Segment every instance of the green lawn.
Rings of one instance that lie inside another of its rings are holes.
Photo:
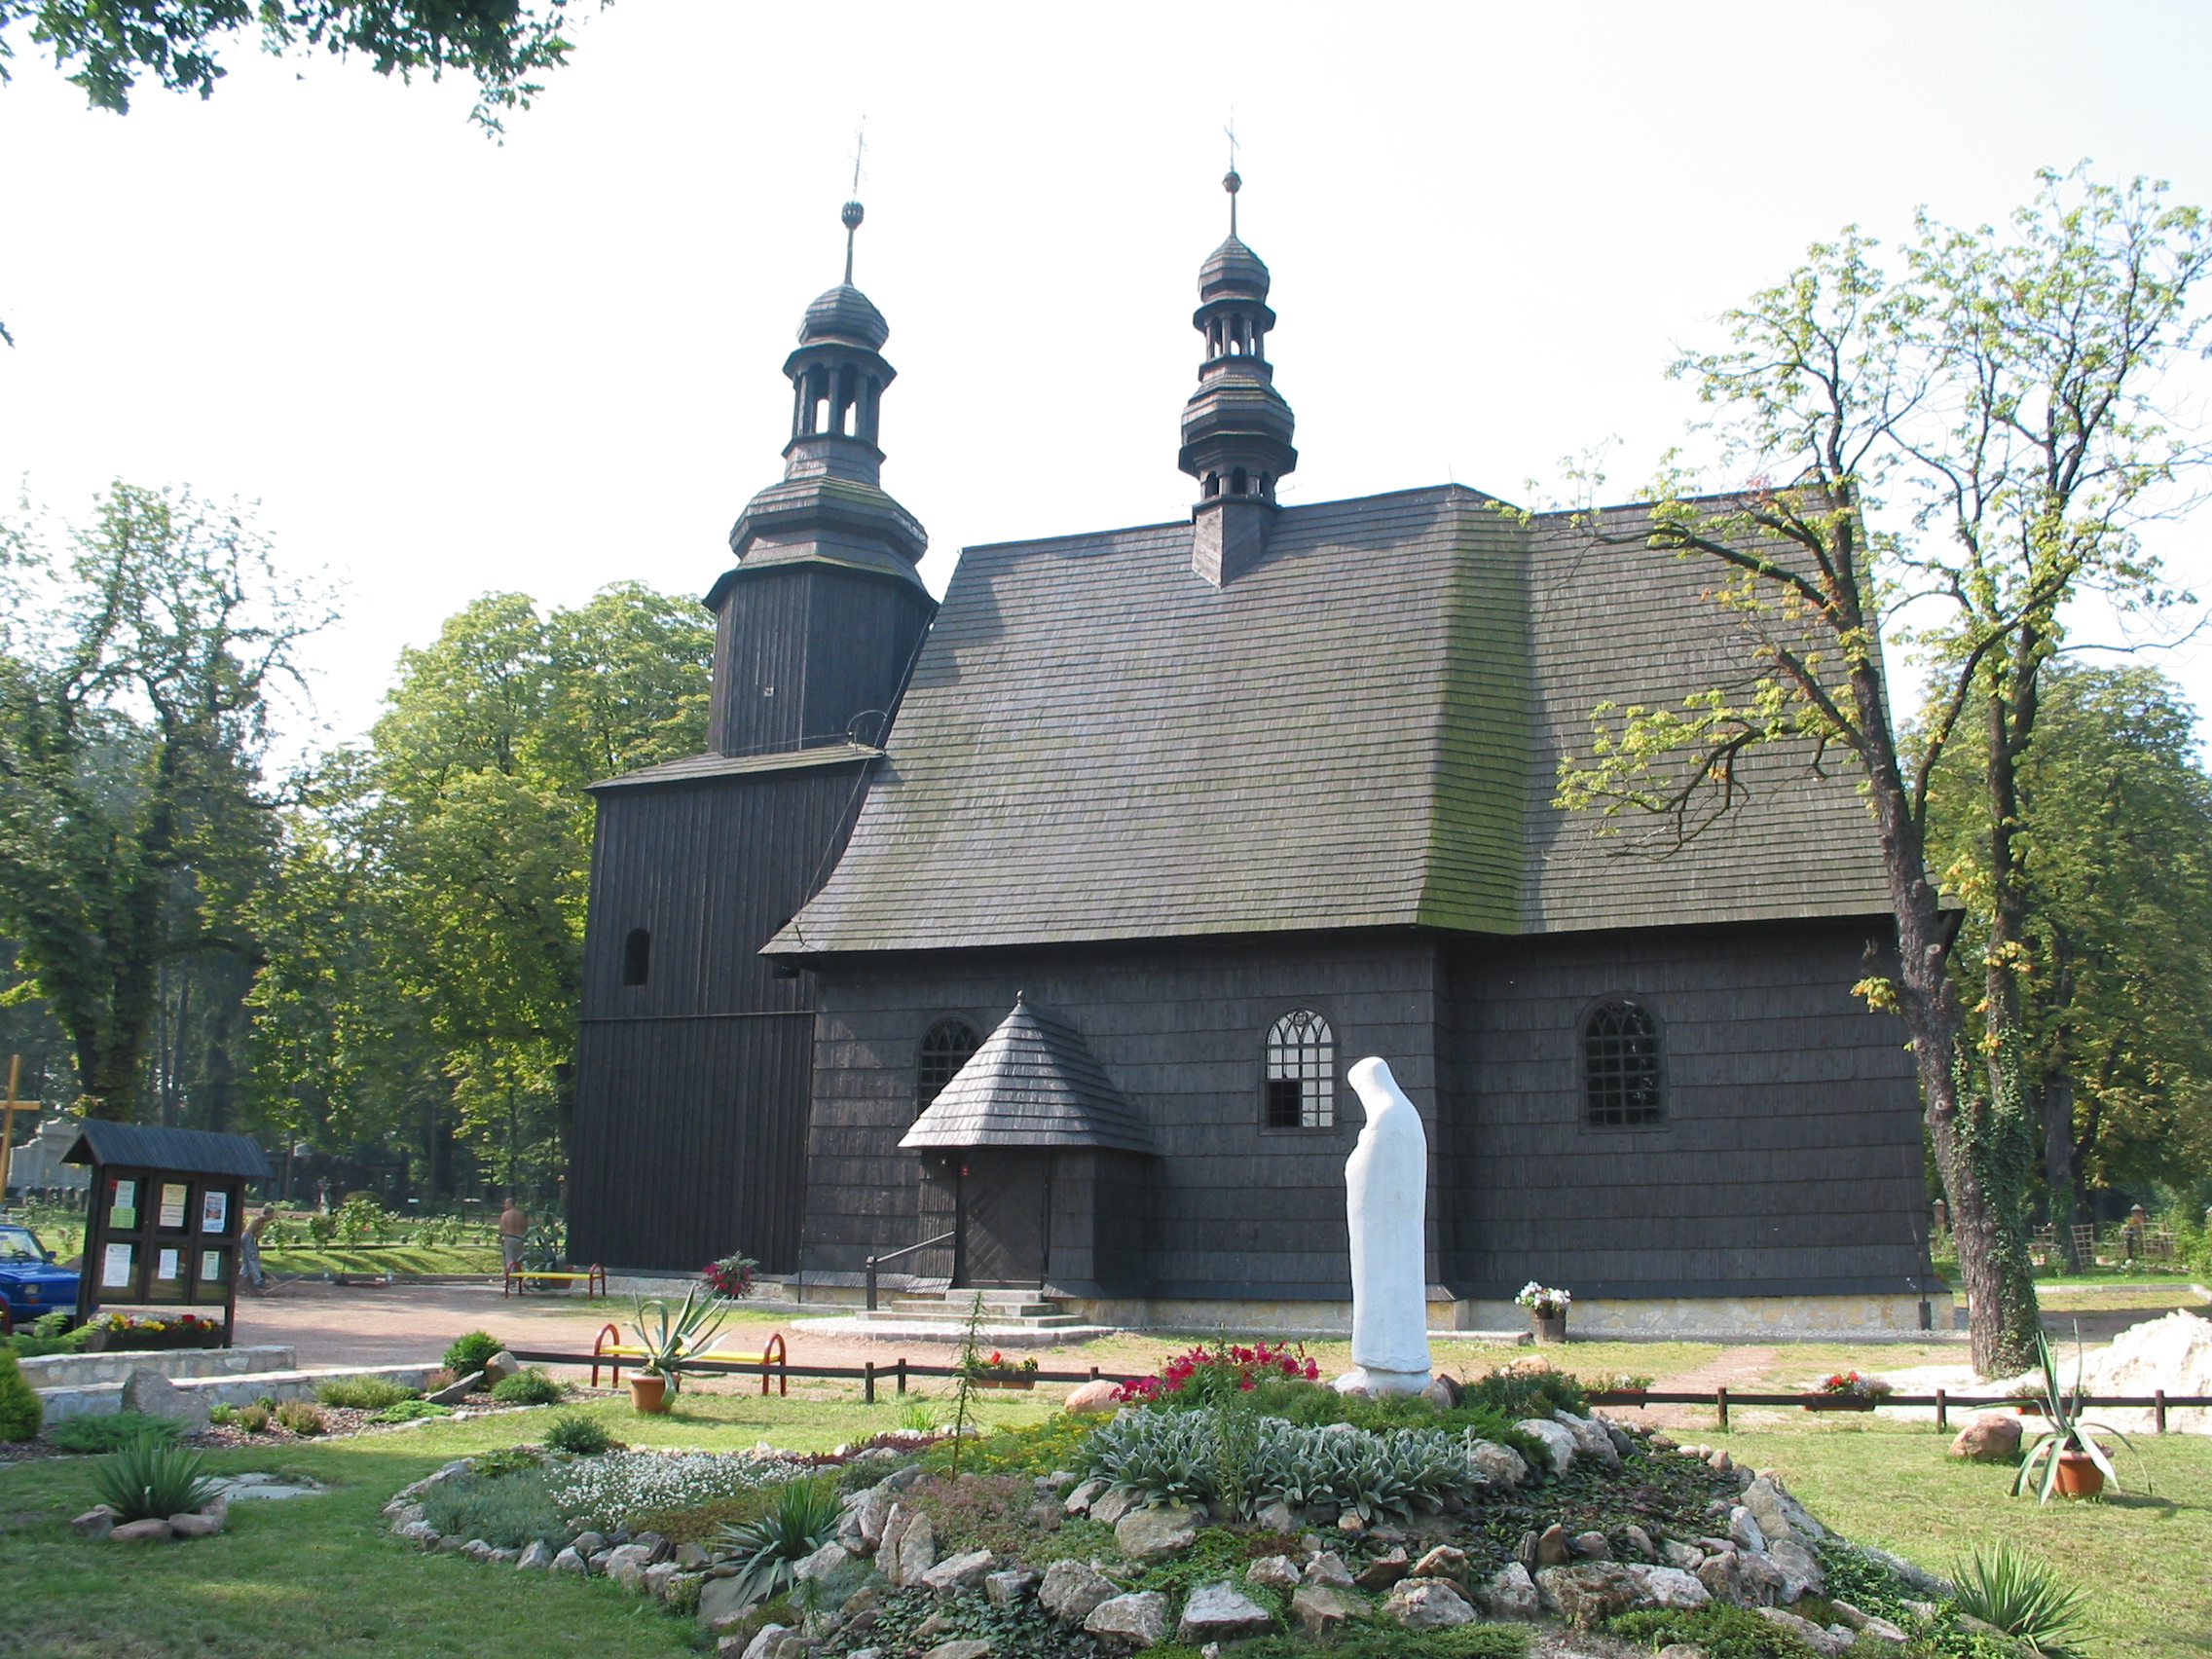
[[[334,1245],[325,1247],[301,1246],[264,1251],[264,1264],[270,1271],[282,1273],[480,1273],[495,1276],[502,1272],[501,1254],[496,1245],[407,1245],[362,1249]]]

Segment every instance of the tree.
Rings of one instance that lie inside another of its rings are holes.
[[[36,523],[5,526],[5,614],[0,614],[0,933],[17,940],[19,970],[69,1037],[84,1111],[124,1121],[138,1116],[165,969],[208,954],[257,961],[259,948],[240,918],[275,855],[276,799],[262,781],[271,690],[293,670],[294,645],[320,620],[304,596],[276,577],[266,544],[238,514],[178,495],[117,484],[99,500],[92,526],[72,533],[67,556],[54,552]]]
[[[2070,1225],[2082,1218],[2089,1181],[2151,1183],[2188,1189],[2207,1173],[2206,1086],[2212,1083],[2212,782],[2195,758],[2195,719],[2170,681],[2147,668],[2094,668],[2056,662],[2043,671],[2036,734],[2019,766],[2019,840],[2024,848],[2022,1015],[2026,1092],[2040,1131],[2048,1211],[2071,1267],[2077,1267]],[[1971,767],[1939,766],[1931,797],[1932,851],[1955,888],[1970,895],[1987,894],[1989,850]],[[1991,918],[1975,907],[1961,940],[1960,971],[1980,976]]]
[[[2164,369],[2190,350],[2197,330],[2190,294],[2212,253],[2198,210],[2165,203],[2162,185],[2099,186],[2077,171],[2041,174],[2042,189],[2004,234],[1944,228],[1925,215],[1895,286],[1873,263],[1874,243],[1852,229],[1787,279],[1725,316],[1735,349],[1686,356],[1675,367],[1722,412],[1728,458],[1753,475],[1748,491],[1703,499],[1679,470],[1661,478],[1649,544],[1712,563],[1760,666],[1748,682],[1705,688],[1677,708],[1595,710],[1593,753],[1562,763],[1563,803],[1662,814],[1692,834],[1739,796],[1743,757],[1774,744],[1850,760],[1862,780],[1878,831],[1898,933],[1898,972],[1865,980],[1865,994],[1899,1012],[1912,1040],[1931,1146],[1949,1200],[1972,1314],[1974,1365],[1986,1375],[2032,1366],[2038,1318],[2021,1220],[2036,1140],[2025,1096],[2020,975],[2028,968],[2018,771],[2035,734],[2041,680],[2070,601],[2094,590],[2131,607],[2169,599],[2137,538],[2143,521],[2173,506],[2181,479],[2204,458],[2171,437],[2155,398]],[[1980,1042],[1963,1044],[1970,1008],[1950,971],[1955,928],[1927,866],[1930,775],[1956,745],[1973,744],[1977,830],[1989,845]],[[1925,653],[1940,688],[1912,754],[1896,724],[1881,643],[1885,625]],[[1907,629],[1896,612],[1912,601],[1936,607],[1936,620]]]
[[[231,36],[252,29],[268,53],[320,48],[337,56],[364,56],[378,73],[408,79],[419,71],[438,80],[449,70],[472,76],[481,91],[473,119],[497,130],[499,111],[526,107],[542,87],[531,77],[565,64],[571,45],[564,33],[573,0],[282,0],[255,5],[249,0],[0,0],[0,80],[15,51],[8,35],[26,20],[32,45],[48,51],[95,107],[126,113],[138,78],[150,75],[165,89],[209,95],[225,71],[217,56]]]

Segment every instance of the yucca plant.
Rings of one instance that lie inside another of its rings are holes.
[[[2080,1659],[2076,1642],[2082,1635],[2082,1616],[2087,1598],[2082,1589],[2067,1584],[2048,1566],[2001,1540],[1986,1554],[1978,1550],[1955,1570],[1955,1608],[2017,1639],[2046,1659]]]
[[[2059,1385],[2057,1364],[2046,1336],[2039,1329],[2037,1337],[2043,1379],[2043,1411],[2052,1426],[2029,1448],[2015,1480],[2014,1496],[2023,1494],[2035,1480],[2039,1462],[2043,1464],[2039,1501],[2046,1503],[2057,1487],[2061,1454],[2075,1450],[2087,1455],[2113,1488],[2120,1488],[2113,1462],[2092,1435],[2108,1434],[2134,1452],[2131,1441],[2115,1428],[2082,1419],[2078,1415],[2083,1400],[2081,1341],[2077,1322],[2077,1380],[2071,1394]]]
[[[203,1461],[199,1452],[149,1439],[136,1439],[126,1444],[94,1464],[94,1485],[100,1498],[125,1522],[166,1517],[198,1509],[214,1495],[217,1484],[203,1473]]]
[[[737,1565],[738,1594],[749,1604],[769,1600],[791,1586],[795,1566],[830,1540],[838,1527],[842,1509],[833,1482],[824,1478],[794,1482],[785,1489],[773,1509],[756,1521],[738,1525],[724,1524],[718,1529],[718,1549]]]
[[[687,1291],[682,1308],[672,1312],[665,1299],[644,1299],[636,1305],[633,1328],[645,1356],[640,1370],[666,1377],[670,1392],[679,1392],[684,1361],[710,1349],[728,1315],[726,1310],[719,1310],[713,1294],[701,1297],[702,1286],[694,1283]]]

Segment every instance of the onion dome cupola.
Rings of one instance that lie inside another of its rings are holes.
[[[1293,412],[1274,387],[1264,341],[1277,319],[1267,302],[1271,281],[1267,266],[1236,235],[1236,199],[1242,180],[1234,169],[1222,181],[1231,201],[1230,237],[1207,258],[1199,274],[1200,306],[1192,319],[1207,344],[1198,386],[1184,408],[1179,467],[1199,481],[1200,497],[1194,508],[1194,569],[1218,586],[1261,558],[1276,507],[1276,483],[1297,465]]]
[[[767,753],[850,741],[877,743],[886,729],[910,655],[936,608],[915,568],[929,545],[924,529],[881,486],[881,398],[897,373],[880,353],[890,330],[878,308],[852,282],[855,237],[865,210],[856,200],[841,209],[847,240],[844,278],[808,306],[784,372],[793,385],[793,416],[784,478],[754,496],[728,535],[735,562],[705,598],[719,619],[709,744],[722,755]]]

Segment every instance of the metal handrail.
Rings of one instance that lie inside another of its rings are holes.
[[[957,1235],[956,1230],[946,1232],[929,1239],[878,1256],[870,1256],[866,1259],[866,1311],[874,1312],[878,1306],[877,1271],[879,1266],[911,1254],[954,1240]]]

